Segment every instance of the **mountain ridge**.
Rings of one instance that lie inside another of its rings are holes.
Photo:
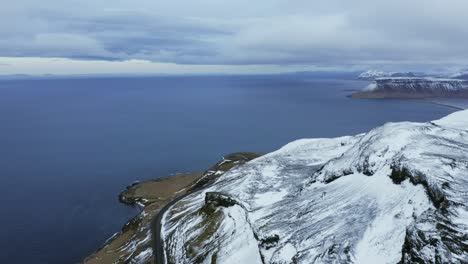
[[[368,70],[359,74],[357,78],[363,80],[373,80],[377,78],[390,77],[412,77],[423,76],[422,74],[418,74],[411,72],[387,72],[376,70]]]
[[[424,123],[388,123],[365,134],[327,139],[304,139],[293,142],[276,151],[247,163],[223,175],[210,187],[205,190],[193,193],[180,201],[167,211],[162,220],[162,235],[168,263],[202,263],[206,262],[227,263],[274,263],[432,263],[433,259],[444,263],[465,263],[468,258],[467,243],[468,231],[468,198],[466,194],[468,167],[468,111],[460,111],[436,121]],[[218,203],[208,202],[207,193],[221,193],[220,199],[229,199],[232,203]]]
[[[440,78],[424,77],[389,77],[385,78],[376,78],[373,82],[363,89],[351,95],[353,98],[432,98],[437,97],[468,98],[468,80]]]

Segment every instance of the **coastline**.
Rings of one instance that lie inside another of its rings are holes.
[[[426,102],[431,104],[443,106],[451,108],[458,110],[464,110],[468,108],[459,107],[461,106],[452,105],[447,103],[443,103],[435,101],[430,100],[426,100]]]
[[[196,173],[175,175],[153,180],[132,184],[119,194],[119,201],[124,204],[132,206],[140,206],[142,209],[140,213],[124,225],[121,230],[112,236],[97,250],[82,261],[83,264],[122,263],[134,262],[143,263],[159,263],[157,259],[153,259],[153,250],[157,258],[161,258],[162,248],[160,243],[154,243],[154,241],[159,241],[159,235],[156,231],[158,230],[159,221],[165,210],[169,208],[171,204],[191,193],[207,187],[226,172],[249,161],[262,155],[258,153],[242,152],[244,153],[235,153],[224,156],[220,161],[205,171]]]
[[[151,235],[150,224],[153,218],[165,205],[182,194],[188,188],[202,176],[202,173],[194,173],[175,175],[155,180],[152,180],[130,185],[122,192],[118,196],[121,203],[131,206],[138,206],[142,208],[141,212],[125,224],[120,231],[115,234],[104,243],[99,249],[83,260],[83,263],[89,264],[106,263],[126,263],[133,259],[146,259],[150,255],[147,248],[151,248]]]
[[[261,155],[257,153],[235,153],[223,157],[223,159],[205,171],[196,173],[175,175],[162,178],[133,184],[127,187],[128,188],[119,194],[119,202],[132,206],[138,206],[142,208],[140,213],[124,225],[121,230],[109,238],[99,249],[83,260],[83,263],[89,264],[100,263],[126,263],[130,262],[147,263],[162,263],[164,252],[159,235],[160,222],[162,214],[173,204],[192,192],[199,191],[207,187],[223,174],[233,168]],[[393,98],[396,99],[407,99],[420,102],[443,106],[459,110],[464,108],[446,103],[434,101],[429,99],[407,98]],[[357,98],[350,95],[347,97]],[[380,99],[391,99],[389,98],[377,98]]]
[[[464,107],[453,104],[446,102],[439,102],[435,99],[465,99],[465,98],[449,97],[419,96],[408,96],[404,95],[400,96],[389,96],[382,94],[374,94],[358,91],[347,95],[348,98],[355,99],[381,100],[409,100],[443,106],[454,109],[459,110],[463,110],[468,109],[468,107]],[[466,98],[467,102],[468,106],[468,98]],[[353,90],[348,90],[351,91]]]

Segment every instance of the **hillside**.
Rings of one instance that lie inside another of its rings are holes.
[[[225,173],[209,188],[195,192],[176,203],[167,211],[163,218],[162,230],[168,263],[399,263],[468,263],[468,111],[460,111],[436,121],[424,123],[388,123],[365,134],[327,139],[304,139],[293,142],[274,152],[256,159]]]

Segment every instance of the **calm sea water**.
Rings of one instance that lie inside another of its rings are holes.
[[[316,137],[331,137],[361,133],[389,121],[427,121],[439,118],[455,110],[447,107],[411,101],[387,100],[354,100],[346,97],[350,92],[345,90],[362,88],[367,82],[347,80],[310,78],[306,75],[279,75],[273,76],[162,77],[31,80],[0,81],[0,174],[2,185],[2,195],[0,225],[0,263],[76,263],[96,249],[136,213],[137,209],[118,204],[117,194],[133,181],[154,178],[174,173],[199,171],[214,163],[224,154],[237,151],[251,151],[266,152],[274,150],[294,139]]]

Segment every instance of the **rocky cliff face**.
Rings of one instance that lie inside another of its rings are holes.
[[[428,263],[468,263],[468,111],[460,111],[436,121],[425,123],[388,123],[365,134],[329,139],[304,139],[293,142],[276,151],[238,167],[224,174],[209,188],[193,193],[172,206],[164,215],[162,231],[167,263]]]
[[[361,91],[354,93],[351,97],[358,98],[420,98],[445,97],[468,98],[468,80],[454,79],[428,78],[392,78],[378,78],[372,83]]]

